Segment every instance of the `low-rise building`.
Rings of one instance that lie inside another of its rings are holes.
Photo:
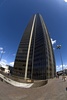
[[[9,66],[7,65],[3,65],[0,67],[0,71],[5,72],[3,73],[9,74],[10,73]]]

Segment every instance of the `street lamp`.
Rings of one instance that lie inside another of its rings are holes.
[[[2,57],[5,52],[4,53],[4,48],[1,52],[0,60],[1,62]]]
[[[57,45],[57,49],[59,49],[60,56],[62,67],[62,73],[64,76],[63,69],[63,62],[62,58],[61,51],[60,52],[61,45]]]

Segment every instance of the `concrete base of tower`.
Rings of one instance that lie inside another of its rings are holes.
[[[34,88],[43,86],[47,84],[48,82],[48,80],[35,80],[34,83],[31,88]]]
[[[48,80],[33,80],[29,79],[23,80],[25,79],[18,78],[14,76],[9,77],[2,74],[0,74],[0,78],[1,80],[6,82],[12,85],[17,87],[28,88],[40,87],[48,83]]]

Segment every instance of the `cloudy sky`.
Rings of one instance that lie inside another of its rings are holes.
[[[60,55],[60,51],[61,53],[62,59],[64,68],[67,68],[67,44],[66,46],[67,40],[67,4],[66,0],[0,0],[0,59],[2,64],[8,64],[13,65],[15,58],[18,46],[24,31],[32,15],[36,13],[40,13],[42,16],[45,22],[49,32],[51,39],[52,43],[55,56],[56,64],[56,68],[57,70],[61,70],[62,69]],[[57,44],[58,45],[61,45],[61,49],[56,49]]]

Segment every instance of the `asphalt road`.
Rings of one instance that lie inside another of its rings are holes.
[[[67,85],[67,80],[64,82],[61,77],[58,79],[59,78],[49,79],[48,84],[45,85],[45,86],[34,88],[27,88],[29,89],[22,88],[18,88],[8,84],[6,82],[2,82],[0,79],[0,100],[67,100],[67,93],[66,89]]]

